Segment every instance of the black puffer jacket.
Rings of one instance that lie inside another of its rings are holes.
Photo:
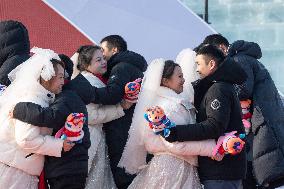
[[[142,56],[130,51],[126,51],[113,56],[108,63],[108,67],[109,79],[107,84],[107,88],[111,88],[112,86],[116,86],[115,90],[118,94],[109,95],[109,98],[113,98],[113,101],[107,99],[106,91],[101,90],[99,94],[103,95],[105,99],[100,102],[106,104],[107,104],[107,101],[113,103],[118,103],[123,97],[125,84],[138,78],[143,78],[143,72],[147,69],[147,64],[145,60]],[[114,173],[120,171],[115,171],[118,169],[117,165],[120,159],[125,145],[128,137],[128,131],[130,127],[135,107],[134,106],[129,109],[125,111],[125,116],[120,118],[104,124],[104,128],[106,135],[106,142],[108,146],[109,151],[110,161],[111,167]],[[116,182],[119,185],[124,182],[120,175],[121,174],[114,174],[114,178]],[[101,101],[100,100],[95,98],[96,103]]]
[[[261,50],[257,43],[242,41],[237,41],[232,44],[228,54],[241,66],[247,74],[248,78],[244,85],[239,88],[239,96],[243,99],[252,99],[253,105],[252,129],[254,137],[253,138],[253,164],[254,172],[257,182],[261,185],[268,183],[275,183],[284,181],[284,107],[274,83],[268,71],[257,59],[261,58]]]
[[[237,131],[239,134],[244,132],[243,125],[241,119],[241,113],[239,100],[233,84],[240,84],[246,80],[246,74],[242,69],[230,59],[226,59],[213,74],[201,80],[196,81],[193,85],[195,94],[194,104],[197,110],[197,123],[188,125],[178,125],[174,131],[175,136],[177,141],[190,141],[210,139],[217,139],[225,133],[233,131]],[[245,153],[244,151],[239,154],[234,156],[226,155],[222,161],[215,161],[208,157],[198,157],[199,165],[199,175],[201,180],[233,180],[242,179],[245,177],[246,169],[246,160]]]
[[[9,79],[8,78],[8,74],[16,67],[23,62],[27,60],[30,56],[29,57],[30,49],[30,44],[29,39],[28,32],[26,28],[22,23],[15,21],[9,20],[11,21],[4,21],[0,22],[0,84],[6,85],[7,87],[11,83]]]
[[[87,118],[88,116],[85,100],[82,96],[78,95],[77,91],[66,85],[63,92],[56,96],[55,101],[47,108],[42,108],[38,105],[32,103],[22,102],[17,104],[14,109],[13,114],[14,118],[18,119],[22,121],[27,122],[40,127],[46,127],[53,128],[53,135],[61,128],[64,126],[67,116],[71,113],[84,113]],[[55,178],[55,177],[78,174],[80,175],[87,176],[88,172],[88,149],[91,145],[90,140],[90,136],[88,126],[88,120],[87,119],[83,127],[84,135],[82,143],[77,144],[68,152],[62,154],[62,157],[59,158],[46,156],[45,163],[45,174],[46,178]],[[66,89],[67,87],[72,90]]]

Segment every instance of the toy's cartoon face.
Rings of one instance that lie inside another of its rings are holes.
[[[152,107],[146,110],[147,116],[148,114],[148,118],[151,122],[155,123],[160,122],[165,115],[163,110],[162,108],[158,106],[153,106],[155,107]]]
[[[223,143],[223,147],[228,153],[233,155],[237,154],[241,152],[244,146],[245,142],[241,139],[240,138],[235,136],[231,136],[227,141],[226,143]]]
[[[70,131],[74,132],[78,132],[82,130],[85,120],[86,119],[83,113],[74,113],[70,114],[67,118],[67,120],[65,125],[66,129],[68,129]]]
[[[135,81],[127,83],[125,87],[125,91],[126,95],[133,96],[138,94],[140,90],[141,85],[138,83],[138,82]]]

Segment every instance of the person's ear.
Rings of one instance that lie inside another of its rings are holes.
[[[210,70],[214,70],[217,66],[215,60],[211,59],[213,60],[210,60],[208,64],[209,64],[209,68]]]
[[[162,78],[162,83],[161,81],[162,86],[168,87],[168,79],[166,78]]]
[[[118,53],[118,49],[119,48],[115,47],[113,48],[112,49],[112,53],[114,54]]]
[[[223,44],[221,44],[218,46],[221,51],[226,55],[228,54],[228,47]]]

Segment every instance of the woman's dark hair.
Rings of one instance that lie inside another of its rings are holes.
[[[57,65],[61,65],[65,70],[65,64],[61,61],[56,59],[52,59],[50,60],[56,72],[57,70],[56,64]]]
[[[170,79],[174,72],[175,67],[178,66],[180,67],[180,65],[171,60],[166,60],[165,62],[164,69],[162,75],[162,80],[163,78],[168,79]]]
[[[84,45],[86,46],[81,46],[77,51],[79,54],[78,59],[78,63],[77,67],[79,71],[85,71],[89,65],[90,65],[95,51],[100,50],[101,50],[101,47],[94,45]]]

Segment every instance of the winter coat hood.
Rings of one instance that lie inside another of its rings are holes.
[[[30,43],[28,33],[28,31],[25,26],[21,23],[17,21],[16,21],[8,20],[10,21],[6,21],[0,22],[0,68],[4,62],[5,61],[9,58],[10,58],[16,55],[23,54],[29,54],[30,50]]]
[[[147,67],[147,63],[144,57],[141,55],[132,51],[127,51],[129,50],[122,52],[116,54],[111,57],[107,64],[108,67],[107,72],[104,76],[107,77],[109,76],[111,71],[114,66],[121,62],[123,62],[128,63],[133,65],[143,72],[146,71]]]
[[[231,57],[237,54],[244,54],[253,57],[257,59],[260,59],[262,56],[261,48],[260,47],[257,43],[244,41],[243,40],[239,40],[235,42],[234,42],[229,49],[229,56]]]

